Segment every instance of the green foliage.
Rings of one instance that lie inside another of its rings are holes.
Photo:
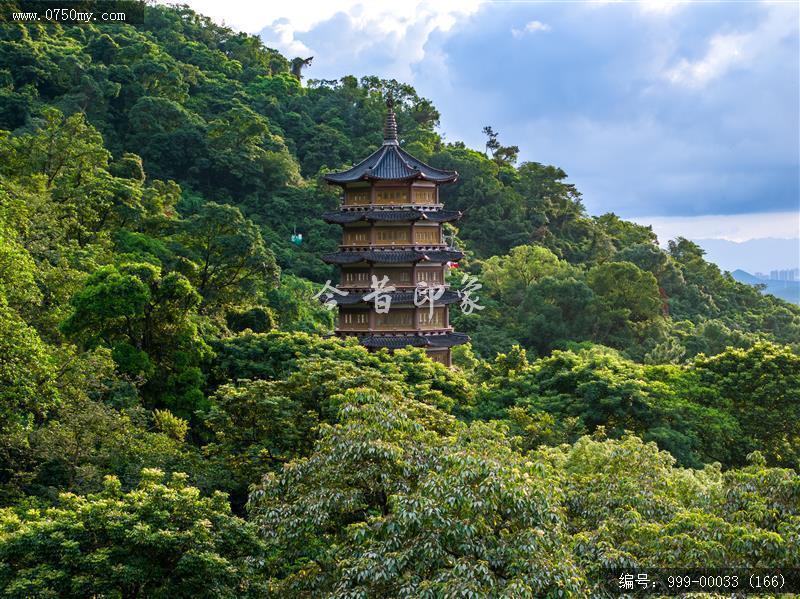
[[[203,298],[204,306],[215,307],[238,304],[259,299],[260,294],[277,285],[279,272],[273,254],[265,246],[259,230],[252,222],[245,219],[238,208],[208,202],[198,212],[183,221],[178,239],[186,250],[189,258],[195,266],[188,275],[196,290]]]
[[[281,329],[285,331],[297,331],[321,334],[328,333],[333,330],[335,314],[313,297],[318,291],[317,287],[308,281],[291,275],[284,275],[281,280],[281,285],[267,293],[267,300],[270,306],[276,311]]]
[[[746,456],[754,450],[761,450],[772,463],[792,467],[800,466],[800,432],[795,424],[800,416],[800,357],[787,348],[759,342],[747,351],[730,348],[715,356],[708,358],[700,355],[693,365],[703,384],[713,387],[717,393],[709,396],[709,404],[732,415],[740,424],[742,433],[738,440],[735,454],[731,462],[742,464]]]
[[[184,7],[148,6],[144,25],[0,25],[0,208],[0,505],[0,589],[8,596],[588,596],[595,592],[600,565],[798,566],[798,438],[800,308],[759,293],[705,261],[701,248],[680,237],[661,250],[652,230],[608,214],[590,218],[563,169],[534,162],[516,163],[516,148],[487,128],[489,156],[437,135],[438,110],[406,83],[370,77],[299,83],[288,60],[253,36],[235,33]],[[458,181],[441,189],[442,200],[465,217],[447,232],[467,254],[461,268],[479,277],[483,310],[466,316],[453,307],[454,326],[471,334],[472,345],[453,349],[454,370],[430,361],[420,349],[369,352],[354,339],[331,338],[333,315],[312,296],[337,273],[319,257],[337,247],[340,231],[320,219],[340,201],[319,175],[352,164],[380,146],[385,95],[394,95],[402,146],[432,165],[459,171]],[[290,243],[294,232],[303,233],[302,247]]]
[[[618,442],[596,440],[585,437],[572,447],[542,451],[561,472],[571,524],[576,532],[573,542],[577,558],[585,565],[590,579],[601,567],[626,568],[639,566],[696,568],[776,566],[793,567],[797,564],[798,548],[796,532],[800,489],[800,477],[792,470],[766,469],[762,463],[722,473],[716,465],[700,470],[674,469],[672,456],[631,436]]]
[[[56,362],[53,357],[49,348],[41,339],[35,329],[26,324],[20,316],[8,306],[4,298],[0,295],[0,431],[4,431],[10,427],[18,425],[25,426],[30,424],[31,419],[44,416],[58,401]]]
[[[476,371],[483,381],[477,392],[474,415],[483,418],[501,418],[510,420],[512,434],[520,436],[520,443],[535,447],[537,438],[542,443],[572,442],[584,431],[603,430],[613,438],[630,431],[668,451],[682,464],[696,467],[716,461],[729,465],[742,465],[750,452],[760,450],[773,465],[797,467],[800,443],[793,429],[793,416],[800,402],[797,393],[798,356],[785,347],[761,343],[748,350],[729,349],[711,358],[700,356],[687,365],[643,365],[624,358],[617,352],[597,345],[575,351],[555,351],[551,356],[529,363],[519,348],[498,356],[492,363],[485,363]]]
[[[60,491],[84,494],[101,491],[104,476],[112,474],[120,480],[124,488],[129,489],[138,484],[142,467],[157,467],[169,471],[190,471],[197,482],[204,483],[203,466],[198,463],[196,452],[182,443],[181,433],[185,434],[186,422],[174,417],[169,421],[163,412],[157,412],[153,419],[157,430],[153,430],[146,413],[139,409],[126,410],[121,412],[86,398],[76,398],[62,405],[50,421],[19,439],[14,453],[24,456],[14,464],[11,485],[29,494],[52,500],[57,498]]]
[[[385,389],[392,385],[425,401],[459,411],[467,410],[473,399],[473,388],[463,374],[449,369],[424,357],[422,350],[414,349],[399,350],[392,355],[385,351],[369,352],[354,339],[323,338],[303,333],[272,332],[265,334],[246,333],[220,342],[214,348],[216,355],[212,369],[212,385],[240,379],[286,379],[326,403],[342,389],[361,387]]]
[[[101,344],[113,348],[119,369],[128,376],[146,376],[145,393],[154,405],[164,405],[179,415],[189,418],[205,401],[200,387],[204,381],[199,369],[200,361],[208,355],[209,349],[199,334],[194,317],[201,298],[187,279],[176,272],[165,274],[155,265],[144,263],[125,263],[119,266],[107,266],[99,269],[89,277],[84,288],[72,298],[73,312],[61,327],[64,332],[90,348]]]
[[[187,421],[177,417],[167,410],[154,410],[153,415],[155,427],[170,438],[180,442],[185,440],[189,428]]]
[[[125,494],[116,478],[108,477],[103,492],[82,497],[70,494],[63,494],[55,507],[20,510],[5,509],[0,512],[0,588],[7,597],[53,596],[66,597],[106,596],[239,597],[260,595],[260,584],[252,563],[261,549],[251,526],[231,515],[225,496],[220,493],[208,498],[201,497],[198,489],[186,485],[185,477],[174,475],[165,483],[159,470],[145,470],[138,488]]]
[[[221,387],[212,398],[212,406],[205,418],[204,423],[213,436],[212,441],[203,447],[204,455],[214,463],[217,471],[223,473],[218,485],[230,492],[235,506],[240,508],[245,502],[248,487],[258,481],[265,471],[274,470],[295,456],[307,453],[312,446],[319,417],[319,406],[308,405],[282,382],[244,380],[235,385],[231,384]]]
[[[283,558],[270,564],[272,590],[280,595],[359,594],[387,596],[414,595],[492,595],[539,596],[577,589],[577,574],[565,549],[563,523],[558,506],[558,492],[547,483],[547,470],[512,453],[497,432],[482,424],[467,430],[416,402],[402,402],[353,392],[343,406],[339,424],[325,429],[312,457],[296,462],[279,475],[269,475],[251,497],[250,509],[271,550]]]
[[[597,589],[603,567],[794,567],[798,553],[797,521],[800,479],[795,471],[766,468],[756,455],[751,466],[722,473],[717,464],[696,470],[675,469],[673,456],[630,435],[618,440],[584,437],[572,444],[531,450],[512,448],[502,426],[475,423],[470,426],[441,418],[445,415],[416,402],[354,391],[349,393],[336,425],[325,426],[311,456],[293,461],[278,473],[269,473],[251,495],[249,508],[272,557],[265,565],[271,591],[280,596],[365,594],[383,596],[472,594],[491,597],[587,596]]]

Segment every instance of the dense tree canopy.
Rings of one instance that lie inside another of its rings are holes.
[[[604,566],[800,566],[800,434],[800,308],[736,282],[704,258],[702,248],[680,237],[661,249],[652,230],[615,215],[588,216],[579,191],[558,166],[518,161],[517,141],[486,126],[487,146],[477,151],[439,136],[437,108],[405,83],[371,77],[301,81],[290,72],[291,61],[252,36],[234,32],[184,7],[148,6],[143,26],[0,22],[0,594],[16,597],[588,596],[597,591]],[[403,148],[436,167],[458,170],[460,179],[440,191],[446,206],[465,214],[447,233],[466,254],[460,267],[479,281],[481,310],[466,315],[453,306],[453,324],[472,335],[472,344],[454,349],[454,369],[433,362],[420,349],[369,352],[355,340],[331,337],[335,315],[313,297],[336,274],[319,256],[336,248],[340,231],[319,216],[339,204],[337,192],[321,183],[321,175],[364,157],[380,145],[386,94],[392,92]]]

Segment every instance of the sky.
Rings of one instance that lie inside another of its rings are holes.
[[[236,29],[260,35],[266,44],[292,56],[315,57],[305,76],[329,80],[349,74],[382,76],[412,83],[420,94],[432,100],[441,113],[440,131],[448,141],[460,140],[477,149],[484,147],[483,125],[492,125],[502,144],[520,146],[520,159],[558,165],[577,186],[590,214],[614,213],[654,227],[661,237],[720,238],[741,241],[756,237],[800,237],[800,2],[665,2],[544,2],[456,0],[327,0],[257,3],[245,0],[188,0],[193,8]]]

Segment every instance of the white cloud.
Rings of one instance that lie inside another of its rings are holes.
[[[358,2],[331,2],[324,0],[297,0],[293,2],[255,2],[251,0],[179,0],[179,4],[187,4],[194,10],[236,30],[255,34],[265,27],[281,20],[291,25],[291,29],[308,28],[319,22],[326,20],[341,10],[346,10]],[[165,4],[173,4],[172,0],[157,0]]]
[[[552,28],[550,26],[538,20],[534,20],[527,23],[523,29],[512,28],[512,35],[518,38],[530,33],[541,32],[545,32],[550,30]]]
[[[730,34],[726,35],[716,35],[710,40],[708,51],[700,60],[690,61],[684,58],[674,67],[667,71],[666,76],[672,83],[680,83],[699,87],[724,74],[735,65],[743,63],[749,60],[749,52],[745,51],[751,42],[751,34]]]
[[[692,217],[646,217],[628,217],[628,219],[643,225],[652,225],[654,231],[658,236],[660,243],[664,244],[669,240],[681,236],[691,239],[722,239],[738,242],[769,237],[776,238],[800,238],[800,212],[775,212],[773,213],[756,213],[729,215],[707,215]]]
[[[309,78],[336,78],[349,73],[366,73],[413,82],[415,77],[415,66],[428,58],[428,51],[437,52],[428,42],[434,34],[448,33],[459,23],[479,10],[482,0],[441,0],[434,2],[423,0],[408,0],[402,3],[394,1],[378,0],[367,3],[357,0],[340,0],[316,14],[314,19],[309,19],[305,12],[295,17],[294,10],[289,7],[278,31],[274,22],[264,27],[260,34],[266,44],[283,52],[290,57],[298,55],[295,49],[301,44],[308,47],[307,55],[314,55],[313,71],[309,70]]]
[[[385,59],[378,74],[409,80],[413,79],[413,65],[425,58],[425,46],[433,31],[448,32],[461,20],[476,12],[485,0],[407,0],[401,3],[394,0],[296,0],[292,2],[254,2],[250,0],[181,0],[193,9],[235,29],[260,35],[267,46],[275,48],[289,57],[315,55],[314,72],[308,72],[310,77],[334,77],[343,74],[332,72],[343,67],[350,73],[355,59],[361,54],[371,51]],[[340,38],[328,43],[305,34],[334,20],[344,18],[346,27],[339,32]]]
[[[797,22],[796,5],[773,3],[766,3],[768,10],[766,18],[750,31],[744,32],[718,33],[710,38],[705,55],[695,60],[681,58],[676,65],[666,70],[664,74],[665,78],[675,84],[680,84],[690,87],[703,87],[708,83],[723,76],[733,68],[750,66],[760,58],[772,54],[776,46],[780,45],[787,36],[797,33]]]
[[[693,0],[588,0],[585,4],[590,7],[599,8],[604,8],[609,5],[614,5],[635,4],[639,11],[646,14],[655,15],[668,15],[674,12],[679,8],[684,6]]]
[[[642,12],[655,15],[667,15],[672,13],[677,9],[687,3],[683,0],[641,0],[636,4]]]
[[[279,46],[289,57],[298,56],[309,57],[313,52],[305,44],[294,38],[294,31],[291,24],[284,19],[273,22],[272,30],[276,36],[275,41],[271,44],[267,44],[272,47]]]

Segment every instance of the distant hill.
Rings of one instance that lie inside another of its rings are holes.
[[[760,284],[766,286],[764,292],[796,304],[800,304],[800,281],[791,281],[769,280],[758,277],[740,269],[730,272],[734,279],[742,283],[753,285]]]
[[[706,251],[706,259],[716,264],[724,270],[732,271],[739,269],[747,273],[796,268],[800,267],[800,238],[759,238],[740,242],[736,242],[723,239],[696,239],[691,239]]]

